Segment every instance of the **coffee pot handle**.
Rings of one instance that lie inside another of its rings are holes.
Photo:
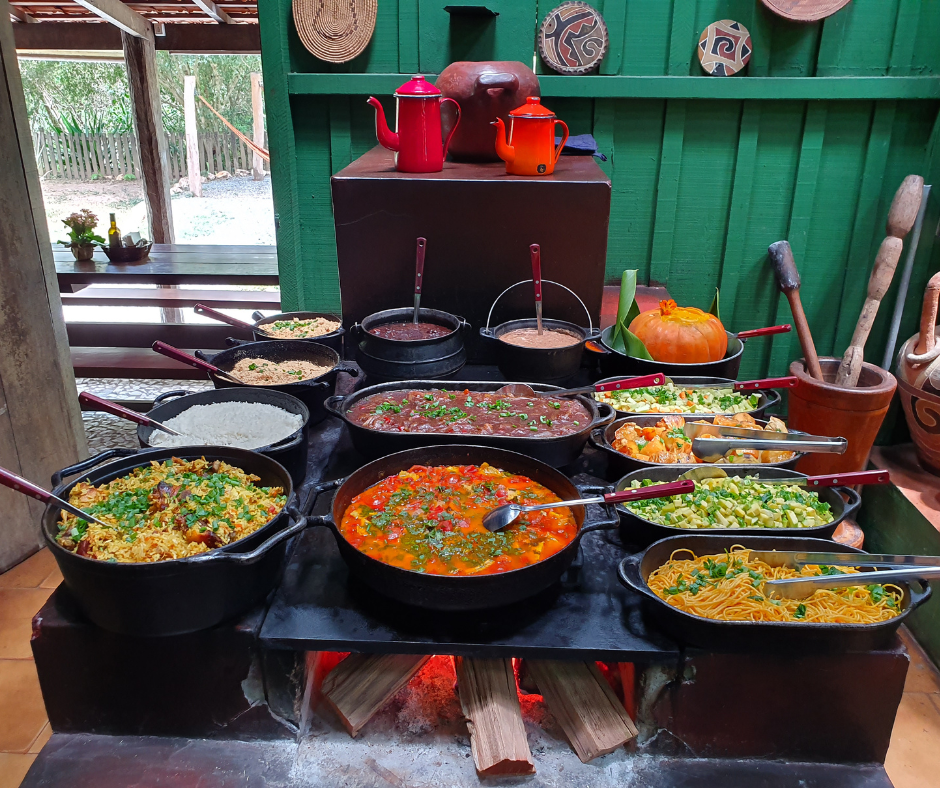
[[[457,101],[451,98],[447,97],[441,100],[441,108],[446,102],[450,102],[454,104],[456,111],[456,116],[453,127],[451,129],[444,142],[442,158],[446,160],[448,148],[452,138],[459,124],[461,111],[460,107]]]
[[[565,122],[558,119],[555,119],[553,124],[562,126],[563,130],[563,134],[561,142],[555,151],[553,162],[554,165],[558,160],[569,136],[569,130]]]

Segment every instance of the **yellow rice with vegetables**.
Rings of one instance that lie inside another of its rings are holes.
[[[824,525],[834,520],[829,504],[820,500],[818,494],[796,485],[762,483],[758,477],[743,477],[709,478],[696,482],[696,489],[692,493],[624,504],[630,511],[648,521],[671,527],[689,529],[703,529],[810,528]],[[646,487],[657,482],[632,480],[631,488]]]
[[[264,527],[287,503],[281,487],[256,487],[258,477],[221,461],[171,459],[135,469],[130,474],[97,487],[85,482],[76,483],[69,495],[69,502],[106,523],[109,527],[87,522],[67,512],[62,513],[57,541],[64,548],[88,558],[117,562],[151,562],[190,557],[237,541]]]

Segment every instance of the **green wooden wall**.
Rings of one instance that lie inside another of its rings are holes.
[[[613,185],[607,271],[611,283],[627,268],[639,268],[641,280],[665,283],[678,301],[706,308],[716,286],[722,291],[722,317],[733,331],[788,321],[790,312],[770,278],[765,251],[771,242],[788,237],[803,277],[803,300],[820,354],[841,355],[852,333],[893,193],[907,173],[921,173],[940,190],[940,0],[857,0],[824,22],[799,26],[773,16],[756,0],[596,0],[610,30],[611,46],[598,75],[541,77],[543,99],[576,133],[593,133],[609,160],[603,166]],[[375,144],[373,113],[364,98],[376,94],[391,108],[390,93],[412,73],[435,74],[457,59],[511,59],[533,64],[535,30],[555,0],[437,0],[380,0],[374,37],[362,56],[340,67],[322,63],[305,51],[294,30],[290,0],[260,0],[259,9],[283,303],[285,308],[336,309],[339,299],[329,177]],[[747,77],[715,78],[701,74],[694,46],[707,23],[734,18],[750,28],[754,51]],[[940,214],[940,192],[932,199],[900,337],[914,333],[925,279],[940,267],[940,242],[934,240]],[[745,377],[780,373],[799,352],[796,334],[753,342],[741,371]],[[882,310],[868,346],[868,360],[881,361],[890,307]],[[499,15],[486,17],[446,12],[443,6],[484,5]]]

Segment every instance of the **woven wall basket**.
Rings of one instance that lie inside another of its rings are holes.
[[[340,63],[347,62],[360,54],[367,46],[374,32],[377,10],[377,0],[293,0],[292,6],[295,25],[299,36],[306,49],[316,57],[327,62]]]
[[[775,13],[783,17],[794,21],[803,22],[817,21],[832,15],[848,4],[851,0],[762,0],[763,4]]]

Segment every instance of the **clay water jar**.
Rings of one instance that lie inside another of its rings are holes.
[[[836,386],[834,382],[841,358],[819,358],[825,380],[820,382],[810,376],[802,359],[792,362],[789,373],[799,379],[798,386],[788,390],[788,427],[813,434],[847,438],[848,448],[845,454],[807,454],[797,465],[797,470],[808,475],[843,473],[865,470],[871,450],[897,386],[897,381],[891,373],[869,363],[863,363],[857,387],[849,389]]]

